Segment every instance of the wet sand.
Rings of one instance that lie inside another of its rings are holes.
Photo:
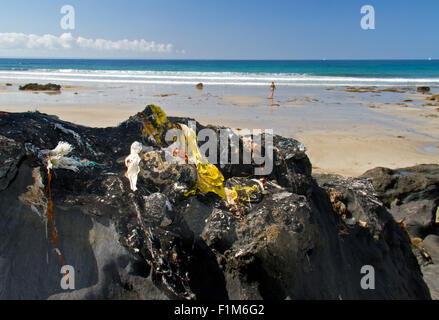
[[[259,103],[260,103],[264,100],[262,98],[249,96],[223,96],[222,99],[227,103],[233,105],[246,105],[248,106],[253,105]]]
[[[362,128],[361,132],[357,127],[356,130],[338,131],[335,127],[333,131],[313,131],[299,134],[298,139],[307,146],[308,150],[307,154],[310,158],[313,165],[313,172],[318,173],[331,173],[340,174],[344,176],[357,176],[367,171],[376,167],[399,168],[407,167],[419,164],[432,163],[438,163],[439,156],[431,152],[425,152],[424,148],[439,142],[431,139],[420,139],[411,134],[404,136],[397,136],[398,132],[392,131],[386,133],[383,129],[377,128],[372,132],[367,133],[366,130],[372,131],[372,128]]]

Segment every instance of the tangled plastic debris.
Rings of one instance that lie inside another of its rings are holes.
[[[49,236],[50,231],[50,240],[54,246],[54,248],[62,265],[66,265],[58,245],[57,236],[57,232],[55,222],[55,215],[51,193],[51,184],[52,176],[48,168],[48,175],[47,196],[46,193],[39,167],[33,169],[32,175],[35,181],[33,185],[29,186],[27,192],[19,196],[20,201],[29,206],[33,212],[37,213],[44,223],[46,227],[46,240]]]
[[[77,172],[79,171],[79,162],[73,158],[72,158],[66,156],[74,149],[69,143],[63,142],[59,142],[56,148],[50,151],[46,150],[41,151],[42,154],[47,156],[47,170],[56,169],[65,169]]]
[[[64,169],[73,171],[78,172],[82,168],[91,167],[95,167],[102,168],[101,164],[91,161],[87,159],[81,159],[74,157],[67,157],[72,152],[73,148],[69,143],[63,142],[59,142],[56,148],[52,150],[43,150],[39,152],[41,158],[46,160],[47,168],[48,171],[54,169]]]
[[[66,265],[58,245],[57,237],[57,233],[55,221],[55,212],[53,207],[52,192],[51,187],[52,177],[51,170],[54,168],[69,168],[72,170],[77,167],[71,165],[71,159],[65,157],[72,150],[71,146],[67,143],[60,142],[54,150],[50,151],[46,150],[41,152],[47,156],[47,191],[45,188],[39,167],[33,169],[32,176],[34,179],[34,184],[27,187],[27,192],[19,196],[20,201],[29,206],[43,221],[46,227],[46,239],[49,238],[52,243],[62,265]]]
[[[93,161],[91,161],[87,159],[86,160],[85,158],[80,161],[80,167],[88,167],[92,168],[95,167],[102,168],[102,165]]]
[[[27,192],[19,196],[20,201],[29,206],[32,210],[34,212],[41,218],[45,221],[47,217],[46,215],[47,213],[48,201],[45,194],[45,188],[42,179],[39,167],[33,169],[32,176],[35,181],[33,185],[27,187]]]
[[[46,238],[50,231],[50,240],[53,244],[56,252],[62,265],[65,265],[64,259],[59,248],[57,238],[57,232],[55,222],[55,212],[53,206],[52,193],[51,189],[52,175],[51,171],[55,169],[64,169],[79,172],[80,168],[93,167],[103,167],[99,164],[87,159],[79,159],[75,157],[67,157],[72,152],[73,148],[69,143],[60,141],[54,150],[41,150],[38,155],[41,160],[45,159],[48,179],[47,184],[47,195],[45,194],[42,180],[39,168],[34,168],[33,175],[35,181],[34,185],[28,187],[28,192],[20,196],[20,200],[31,207],[32,211],[36,212],[44,221],[46,225]],[[61,130],[69,130],[62,127],[57,128]],[[67,133],[73,134],[76,137],[73,131]]]

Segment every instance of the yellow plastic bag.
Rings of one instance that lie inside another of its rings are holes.
[[[196,190],[193,190],[185,195],[194,195],[197,189],[202,193],[206,194],[207,193],[212,192],[224,199],[227,199],[224,187],[224,177],[216,166],[208,162],[206,158],[200,153],[198,146],[198,142],[195,131],[183,124],[179,124],[184,135],[177,138],[177,142],[184,146],[189,162],[195,164],[197,169],[198,175]]]

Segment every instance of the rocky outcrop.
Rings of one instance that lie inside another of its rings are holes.
[[[197,180],[197,169],[191,164],[168,165],[163,159],[162,150],[145,137],[145,131],[151,130],[144,122],[151,114],[145,111],[145,117],[137,116],[113,128],[89,128],[61,121],[55,117],[38,113],[6,114],[0,117],[0,155],[2,162],[0,177],[0,298],[5,299],[249,299],[430,299],[430,294],[407,238],[378,197],[368,179],[344,179],[328,176],[318,185],[311,174],[311,165],[303,147],[297,140],[274,136],[274,169],[263,178],[251,175],[256,164],[219,166],[228,187],[240,185],[252,191],[239,194],[240,201],[232,205],[216,194],[191,193]],[[50,235],[46,235],[45,212],[21,200],[26,193],[38,189],[37,176],[48,191],[49,182],[55,217],[57,244],[66,264],[75,267],[75,291],[65,291],[60,287],[61,265]],[[47,159],[41,151],[54,149],[60,141],[69,142],[74,148],[71,156],[82,161],[78,171],[54,169],[50,182],[47,173]],[[141,160],[136,193],[131,190],[124,162],[133,141],[141,141],[146,148],[139,153]],[[375,290],[364,290],[361,286],[361,268],[366,265],[374,266],[376,282]],[[170,118],[170,126],[189,121],[183,118]],[[249,144],[239,140],[239,147]],[[197,123],[196,131],[205,127]],[[160,131],[152,130],[157,139]]]
[[[53,91],[57,92],[61,90],[61,86],[56,84],[49,83],[44,85],[35,83],[30,83],[23,86],[19,86],[19,90],[22,91]]]
[[[372,182],[379,198],[384,202],[389,211],[397,221],[404,225],[412,241],[412,247],[416,256],[417,256],[423,272],[425,281],[429,286],[433,298],[439,299],[439,257],[437,254],[439,251],[438,237],[439,233],[439,165],[435,164],[429,165],[420,165],[412,167],[393,170],[385,168],[377,168],[367,172],[363,176]]]
[[[413,167],[393,170],[384,168],[377,168],[367,172],[362,177],[370,178],[380,198],[390,210],[395,219],[404,221],[411,236],[418,238],[425,238],[427,235],[436,233],[438,229],[437,219],[436,215],[439,204],[439,165],[431,165],[421,165]]]
[[[421,87],[417,87],[417,92],[424,94],[429,93],[431,89],[430,87],[426,86],[419,86]]]

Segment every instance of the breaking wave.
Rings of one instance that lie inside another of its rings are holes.
[[[61,69],[56,70],[50,69],[34,69],[32,70],[0,70],[0,79],[5,80],[28,81],[56,81],[92,83],[116,83],[139,84],[161,84],[192,85],[202,82],[206,85],[245,86],[265,86],[273,81],[278,85],[283,86],[297,86],[301,85],[320,86],[348,86],[352,85],[359,86],[396,86],[417,85],[421,84],[426,85],[439,85],[439,78],[414,78],[392,77],[363,77],[341,76],[319,76],[306,74],[290,73],[253,73],[231,72],[201,72],[179,71],[144,71],[122,70],[95,70]]]

